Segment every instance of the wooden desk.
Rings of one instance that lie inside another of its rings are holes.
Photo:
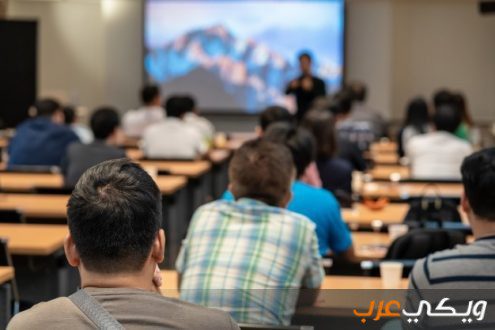
[[[231,154],[231,151],[223,149],[214,149],[209,152],[208,157],[208,158],[211,162],[215,164],[219,164],[223,163],[228,160]]]
[[[66,219],[66,207],[69,197],[68,195],[50,195],[28,194],[0,194],[0,209],[16,209],[24,213],[27,217],[38,218],[45,218]]]
[[[410,171],[409,167],[405,166],[395,165],[380,165],[375,167],[369,171],[373,179],[378,180],[390,180],[390,176],[393,174],[396,175],[396,173],[400,175],[400,179],[410,179]]]
[[[385,256],[391,241],[387,233],[361,232],[353,232],[352,235],[353,245],[356,257],[363,260],[370,260],[381,259]]]
[[[11,254],[15,255],[48,256],[60,249],[63,248],[63,243],[68,231],[68,227],[65,225],[49,225],[27,224],[0,224],[0,237],[8,238],[8,247]]]
[[[126,156],[130,159],[136,161],[140,160],[144,158],[144,152],[141,150],[137,148],[128,148],[124,151],[126,151]]]
[[[183,176],[159,176],[155,178],[155,181],[163,195],[173,195],[179,190],[183,188],[187,185],[187,177]]]
[[[409,205],[405,203],[401,203],[395,204],[396,203],[389,204],[381,210],[372,210],[360,203],[355,203],[352,209],[342,209],[342,215],[345,222],[351,224],[355,224],[359,226],[370,226],[375,221],[381,221],[384,225],[398,223],[402,223],[403,220],[409,208]]]
[[[396,153],[398,147],[396,142],[389,141],[385,141],[383,142],[377,142],[373,143],[370,147],[370,151],[372,152],[381,153]]]
[[[432,186],[430,184],[418,182],[399,182],[395,183],[389,182],[369,182],[364,184],[361,194],[362,196],[375,197],[387,197],[393,199],[406,199],[410,197],[417,197],[425,194],[428,196],[436,195],[437,191],[441,197],[449,197],[460,198],[463,192],[463,185],[460,183],[439,183]]]
[[[210,162],[206,161],[172,161],[150,160],[143,160],[138,162],[144,167],[155,167],[159,171],[167,171],[174,175],[181,175],[186,176],[192,178],[197,178],[204,174],[210,170],[211,166]]]
[[[370,155],[371,160],[376,164],[386,164],[395,165],[399,163],[399,158],[397,154],[393,153],[381,153],[371,152]]]
[[[4,189],[13,190],[25,191],[26,190],[31,190],[37,187],[52,188],[59,188],[63,186],[63,179],[62,175],[58,174],[46,173],[26,173],[4,172],[0,172],[0,188]]]
[[[14,275],[14,268],[12,267],[2,267],[4,266],[0,267],[0,284],[4,284],[4,283],[13,279]]]

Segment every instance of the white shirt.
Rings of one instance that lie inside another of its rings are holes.
[[[93,142],[94,138],[93,134],[89,128],[81,124],[72,124],[71,128],[79,138],[82,143],[84,144],[88,144],[92,142]]]
[[[411,163],[412,176],[415,178],[428,179],[461,179],[460,167],[464,158],[473,152],[471,145],[465,141],[445,131],[437,131],[412,137],[406,145],[406,153]]]
[[[139,109],[129,111],[123,116],[122,123],[123,129],[125,134],[130,137],[141,137],[147,127],[162,120],[165,116],[165,112],[163,108],[158,106],[145,106]]]
[[[170,117],[148,127],[143,134],[142,147],[147,158],[166,159],[194,159],[203,154],[207,151],[207,146],[204,142],[200,133],[192,126],[179,118]]]
[[[184,115],[184,121],[191,125],[195,127],[202,136],[205,141],[210,142],[214,139],[215,129],[210,121],[192,112],[189,112]]]

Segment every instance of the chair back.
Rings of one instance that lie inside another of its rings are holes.
[[[0,223],[25,223],[26,219],[24,214],[18,210],[14,209],[3,209],[5,210],[0,210]]]

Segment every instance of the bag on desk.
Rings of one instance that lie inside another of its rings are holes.
[[[453,199],[443,198],[439,195],[438,190],[435,185],[429,185],[435,188],[435,195],[431,197],[426,195],[427,186],[421,197],[415,198],[411,198],[409,203],[410,207],[405,217],[404,222],[410,225],[410,227],[423,227],[426,222],[435,222],[442,228],[442,222],[461,222],[461,216],[458,210],[458,206]]]

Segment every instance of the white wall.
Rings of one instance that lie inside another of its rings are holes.
[[[362,80],[368,83],[370,88],[370,105],[392,118],[400,118],[408,98],[418,94],[429,96],[438,87],[447,86],[465,91],[476,120],[495,120],[495,15],[481,17],[477,11],[477,1],[463,0],[348,0],[347,63],[347,75],[349,80]],[[39,93],[43,94],[65,89],[71,101],[93,107],[102,103],[113,104],[125,109],[136,106],[138,102],[137,91],[142,83],[142,19],[141,0],[65,0],[58,2],[42,0],[10,0],[8,11],[9,17],[35,17],[41,20]]]

